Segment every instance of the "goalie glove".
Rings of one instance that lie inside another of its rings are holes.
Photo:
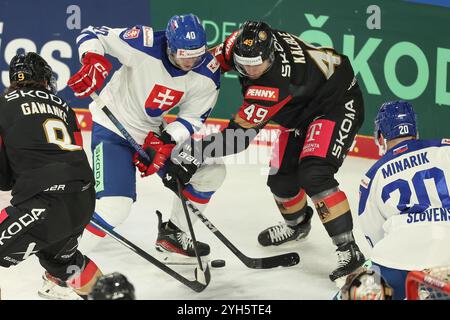
[[[153,132],[149,132],[142,146],[143,150],[149,155],[150,160],[144,159],[137,151],[133,157],[133,163],[138,169],[141,173],[141,178],[155,173],[162,167],[163,167],[167,160],[170,156],[172,151],[176,144],[172,140],[170,135],[167,132],[163,132],[160,136]]]

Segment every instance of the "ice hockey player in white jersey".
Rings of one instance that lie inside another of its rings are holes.
[[[359,222],[368,241],[373,248],[371,257],[373,269],[381,274],[394,290],[393,299],[405,299],[405,281],[408,271],[450,265],[450,251],[448,247],[450,239],[450,139],[426,140],[419,140],[415,113],[411,104],[405,101],[394,101],[383,104],[380,108],[375,120],[375,140],[385,152],[382,158],[375,163],[362,179],[360,189]]]
[[[123,126],[150,156],[151,161],[143,160],[94,101],[89,107],[93,117],[92,142],[93,164],[96,181],[96,208],[94,216],[113,228],[123,222],[130,213],[132,203],[136,200],[136,166],[143,177],[156,173],[161,176],[164,184],[176,192],[176,178],[186,185],[182,193],[200,209],[204,209],[215,190],[219,188],[225,178],[225,166],[218,162],[200,167],[188,182],[183,173],[197,168],[198,164],[194,159],[189,163],[184,162],[181,169],[170,160],[172,150],[186,140],[201,127],[217,101],[220,84],[220,72],[218,63],[207,50],[205,31],[198,17],[192,14],[172,16],[165,31],[155,31],[149,26],[137,26],[127,29],[89,27],[83,30],[77,41],[82,68],[68,80],[68,84],[77,97],[84,98],[101,88],[112,67],[105,54],[119,59],[121,66],[102,90],[99,96]],[[195,257],[192,241],[189,235],[185,216],[180,200],[175,198],[171,219],[163,223],[159,215],[159,232],[156,244],[157,250],[185,257]],[[105,234],[90,224],[85,229],[80,247],[89,252]],[[175,121],[168,125],[162,117],[174,107],[180,107]],[[206,243],[198,242],[200,256],[207,256],[211,250]],[[173,152],[172,160],[180,155]],[[155,202],[159,199],[148,199]]]

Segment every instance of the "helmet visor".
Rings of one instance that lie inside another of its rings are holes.
[[[206,50],[206,45],[196,49],[177,49],[175,52],[169,51],[169,57],[172,64],[185,71],[188,71],[197,67],[204,61]]]
[[[258,78],[268,71],[272,65],[274,60],[274,54],[269,55],[268,59],[263,60],[261,56],[253,57],[244,57],[234,53],[233,58],[236,69],[240,74],[246,77],[253,78]]]

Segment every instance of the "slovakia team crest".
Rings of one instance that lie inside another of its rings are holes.
[[[145,104],[146,113],[153,117],[156,117],[161,115],[165,112],[171,109],[177,105],[183,96],[184,92],[178,91],[161,85],[155,84],[146,101]]]
[[[138,28],[134,27],[131,29],[126,30],[124,34],[123,33],[123,38],[126,40],[138,38],[139,36],[140,30]]]

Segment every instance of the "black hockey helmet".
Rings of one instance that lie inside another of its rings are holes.
[[[234,47],[234,59],[235,65],[238,71],[246,77],[246,71],[242,69],[242,65],[249,65],[249,66],[261,64],[266,60],[269,60],[271,66],[274,60],[274,37],[272,29],[267,23],[260,21],[246,21],[242,26]]]
[[[53,75],[52,68],[48,64],[41,56],[34,52],[30,52],[26,54],[21,53],[14,56],[11,61],[9,67],[9,76],[10,82],[19,82],[26,81],[47,82],[50,90],[55,93],[56,91],[56,81]]]
[[[91,292],[88,296],[89,300],[135,300],[135,291],[134,287],[122,273],[114,272],[100,277],[95,284]]]

